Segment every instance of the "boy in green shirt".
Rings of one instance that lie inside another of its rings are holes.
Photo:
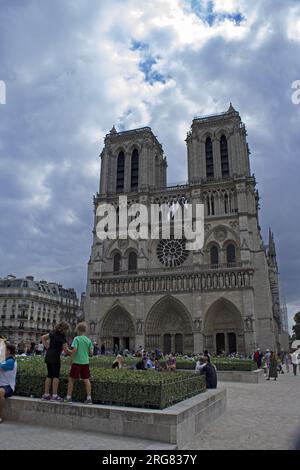
[[[91,393],[91,389],[89,363],[89,356],[93,356],[93,343],[86,335],[87,328],[86,323],[82,322],[77,325],[76,330],[77,336],[73,340],[71,347],[72,351],[71,357],[72,361],[72,365],[70,370],[68,388],[66,402],[68,403],[72,403],[72,394],[75,380],[82,379],[84,383],[87,395],[86,404],[92,404]]]

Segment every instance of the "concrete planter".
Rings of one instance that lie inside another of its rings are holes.
[[[158,441],[174,444],[179,448],[189,443],[195,435],[202,431],[204,427],[222,414],[226,407],[226,390],[208,390],[208,391],[179,403],[164,410],[153,410],[123,407],[117,407],[102,405],[93,405],[54,403],[43,402],[37,399],[18,397],[13,397],[7,401],[5,409],[5,418],[10,420],[55,427],[77,430],[83,430]]]
[[[218,380],[223,382],[232,382],[253,383],[259,383],[264,381],[264,374],[263,369],[257,369],[259,370],[251,371],[217,371]]]

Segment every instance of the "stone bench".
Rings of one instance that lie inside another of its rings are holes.
[[[204,427],[222,414],[226,407],[226,390],[222,389],[210,390],[181,402],[163,410],[156,410],[104,405],[91,405],[44,402],[38,399],[14,396],[7,401],[4,411],[4,417],[9,420],[75,430],[81,430],[104,433],[122,436],[153,440],[175,444],[177,448],[181,448],[192,440],[194,436],[202,431]]]

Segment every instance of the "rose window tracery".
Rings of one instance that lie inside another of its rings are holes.
[[[174,267],[179,266],[184,263],[187,258],[189,253],[187,249],[186,250],[186,245],[185,240],[169,239],[171,240],[160,240],[157,246],[157,256],[160,262],[166,267]]]

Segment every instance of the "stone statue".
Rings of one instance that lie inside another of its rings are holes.
[[[137,320],[136,326],[137,334],[142,335],[143,333],[143,323],[140,319],[138,322]]]
[[[249,315],[245,320],[246,328],[247,331],[253,331],[253,317],[252,319]]]

